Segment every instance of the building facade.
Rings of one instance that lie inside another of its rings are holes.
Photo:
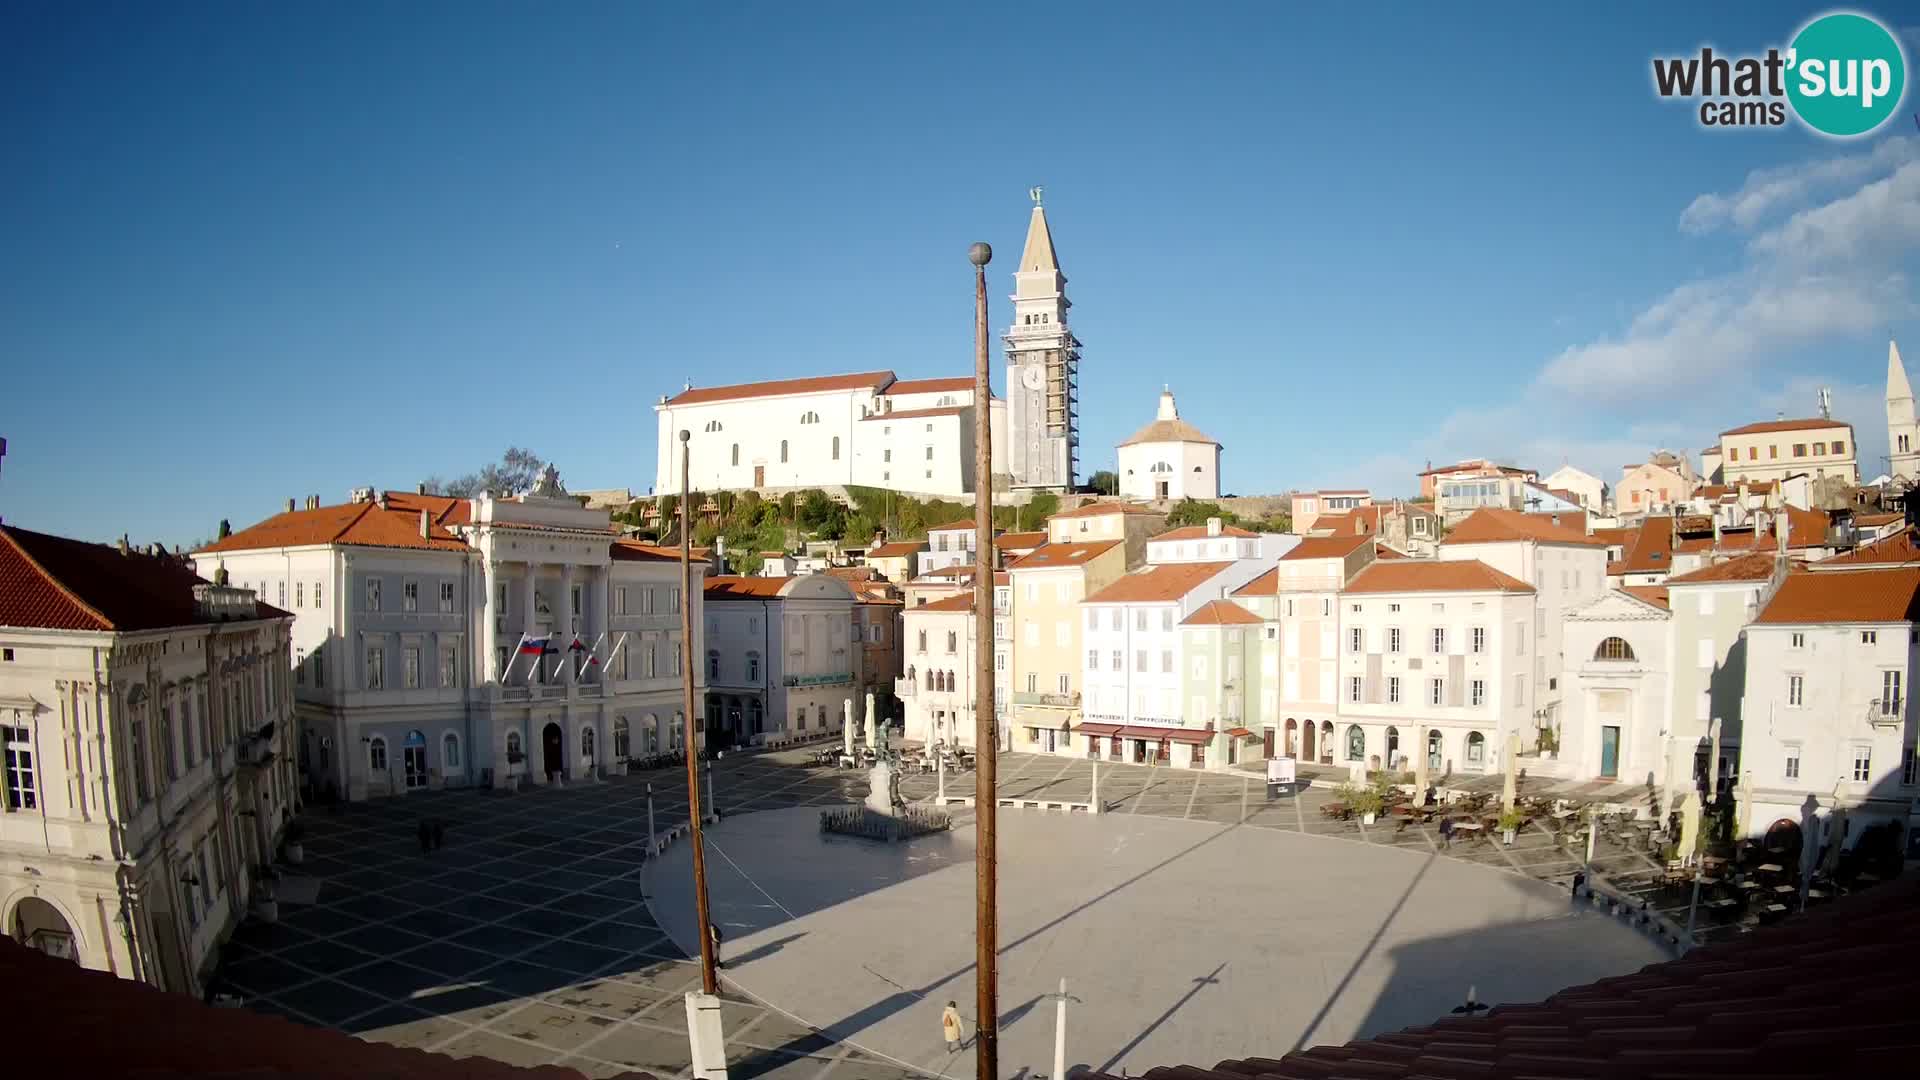
[[[975,626],[973,598],[970,592],[946,597],[915,608],[904,616],[907,637],[906,668],[898,683],[898,693],[905,706],[905,738],[915,742],[972,748],[976,745],[975,678]]]
[[[299,752],[303,777],[318,792],[352,800],[458,786],[508,787],[579,779],[625,768],[626,759],[677,746],[684,730],[679,609],[684,594],[677,552],[616,537],[605,510],[586,510],[551,470],[532,491],[509,498],[460,499],[365,489],[346,505],[321,506],[317,497],[192,554],[197,568],[286,597],[294,618],[293,690],[303,736]],[[694,656],[704,652],[698,606],[706,564],[695,562]]]
[[[1802,473],[1815,479],[1834,478],[1847,484],[1859,484],[1859,472],[1851,424],[1824,417],[1801,419],[1783,419],[1749,424],[1720,433],[1722,483],[1731,485],[1743,481],[1780,481]]]
[[[1889,446],[1887,475],[1905,487],[1920,479],[1920,416],[1916,415],[1915,399],[1896,342],[1889,339],[1886,400]]]
[[[1294,532],[1305,535],[1313,531],[1317,519],[1324,515],[1340,515],[1358,508],[1372,505],[1372,496],[1366,490],[1320,490],[1311,492],[1296,492],[1291,495],[1290,518]]]
[[[1117,446],[1116,456],[1119,473],[1119,494],[1122,498],[1161,503],[1186,499],[1213,501],[1220,497],[1220,444],[1179,417],[1172,391],[1162,390],[1155,419]]]
[[[1565,691],[1557,754],[1574,777],[1663,785],[1669,783],[1668,712],[1671,705],[1671,615],[1658,589],[1615,590],[1567,611],[1565,634]]]
[[[1370,536],[1311,537],[1283,554],[1274,567],[1233,592],[1233,599],[1263,619],[1259,645],[1260,681],[1253,728],[1261,740],[1265,757],[1284,756],[1332,764],[1334,751],[1331,741],[1339,708],[1339,594],[1349,580],[1376,559],[1376,548]]]
[[[1082,600],[1123,576],[1127,567],[1125,542],[1119,538],[1084,542],[1048,544],[1010,565],[1008,573],[1013,606],[1012,683],[1009,700],[1012,749],[1030,752],[1071,753],[1071,727],[1081,714],[1083,669]]]
[[[865,723],[865,697],[856,695],[852,625],[854,596],[847,583],[822,573],[789,578],[716,576],[705,583],[707,641],[705,668],[708,732],[722,732],[721,741],[748,746],[771,737],[838,732],[847,722]]]
[[[1585,509],[1594,514],[1603,514],[1608,512],[1610,505],[1608,485],[1601,479],[1569,464],[1548,475],[1541,483],[1547,488],[1571,492]]]
[[[5,772],[0,804],[0,931],[33,948],[166,990],[201,994],[220,946],[249,908],[295,809],[297,787],[289,750],[296,745],[291,679],[291,618],[244,589],[208,584],[170,557],[73,541],[6,526],[0,532],[0,730]]]

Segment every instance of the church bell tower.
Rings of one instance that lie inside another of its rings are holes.
[[[1078,437],[1077,374],[1080,344],[1070,330],[1067,317],[1070,307],[1041,198],[1040,187],[1030,190],[1034,205],[1021,258],[1015,273],[1016,289],[1012,297],[1013,321],[1004,338],[1007,356],[1008,434],[1010,445],[1007,461],[1014,488],[1070,491],[1076,482]]]
[[[1910,485],[1920,479],[1920,420],[1916,419],[1915,399],[1896,343],[1890,339],[1889,344],[1886,401],[1889,441],[1889,475]]]

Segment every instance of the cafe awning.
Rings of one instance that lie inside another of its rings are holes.
[[[1119,733],[1124,729],[1119,725],[1091,722],[1082,722],[1077,729],[1081,734],[1092,736],[1111,736]]]
[[[1203,745],[1210,742],[1215,732],[1212,728],[1198,729],[1162,727],[1127,726],[1118,732],[1122,737],[1156,741],[1168,741],[1196,745]]]
[[[1228,730],[1227,734],[1235,738],[1252,738],[1256,734],[1250,730],[1243,727],[1236,727]]]

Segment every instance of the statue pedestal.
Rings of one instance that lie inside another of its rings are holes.
[[[895,816],[902,802],[898,790],[900,777],[889,762],[882,760],[869,770],[870,790],[864,802],[865,809],[887,816]]]

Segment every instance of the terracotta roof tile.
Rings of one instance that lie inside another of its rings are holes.
[[[1622,586],[1622,591],[1642,601],[1665,610],[1670,609],[1669,590],[1664,586]]]
[[[1476,560],[1409,560],[1375,562],[1361,570],[1345,588],[1346,593],[1446,592],[1493,591],[1516,593],[1534,593],[1532,586]]]
[[[1157,534],[1150,538],[1151,542],[1176,541],[1206,539],[1211,536],[1206,525],[1193,525],[1179,528]],[[1236,538],[1256,538],[1259,534],[1235,526],[1223,524],[1218,536]]]
[[[863,389],[880,390],[894,381],[894,373],[888,370],[829,376],[775,380],[716,387],[689,389],[668,399],[668,406],[685,406],[762,397]]]
[[[1525,541],[1584,546],[1606,546],[1606,542],[1588,534],[1583,530],[1556,524],[1546,519],[1551,515],[1532,515],[1506,509],[1488,508],[1476,511],[1451,529],[1441,543],[1448,544]]]
[[[1878,566],[1920,565],[1920,536],[1913,527],[1906,527],[1894,533],[1849,552],[1812,563],[1812,568],[1822,570],[1839,570]]]
[[[1805,624],[1862,622],[1877,623],[1911,621],[1920,618],[1920,568],[1903,567],[1843,574],[1790,573],[1754,622],[1761,624]]]
[[[1407,554],[1382,543],[1375,543],[1374,550],[1376,560],[1397,560],[1406,559],[1412,557]]]
[[[25,1072],[42,1074],[50,1067],[36,1054],[61,1048],[62,1060],[80,1076],[210,1077],[225,1080],[313,1080],[351,1076],[365,1080],[500,1077],[575,1080],[582,1075],[573,1068],[551,1065],[530,1069],[480,1057],[456,1057],[372,1040],[247,1009],[212,1007],[189,995],[167,992],[42,954],[0,934],[0,981],[10,986],[31,986],[34,993],[10,995],[7,1007],[10,1030],[32,1031],[45,1041],[42,1051],[27,1051]],[[625,1080],[651,1080],[646,1073],[620,1073]]]
[[[944,406],[919,409],[893,411],[884,413],[876,413],[862,418],[862,422],[889,421],[942,416],[955,416],[968,411],[972,406]]]
[[[1356,534],[1347,536],[1308,537],[1281,556],[1280,561],[1296,561],[1326,558],[1344,558],[1355,550],[1374,541],[1371,535]]]
[[[1263,622],[1262,618],[1245,608],[1228,600],[1214,600],[1198,608],[1181,623],[1186,626],[1231,625],[1258,624]]]
[[[1085,603],[1169,602],[1178,600],[1234,564],[1227,562],[1175,563],[1153,565],[1123,576],[1085,599]]]
[[[1014,532],[1004,532],[997,536],[994,542],[996,547],[1015,550],[1019,549],[1036,548],[1046,543],[1047,533],[1043,530],[1038,531]]]
[[[192,589],[205,581],[170,556],[156,556],[133,551],[123,555],[118,548],[34,532],[9,525],[0,525],[0,626],[81,631],[133,631],[202,624],[211,621],[201,616]],[[253,617],[265,619],[288,614],[256,600]]]
[[[1822,418],[1810,418],[1808,419],[1786,419],[1758,422],[1723,431],[1720,435],[1725,436],[1817,429],[1850,428],[1850,424],[1840,421]]]
[[[971,377],[952,377],[948,378],[933,378],[895,381],[886,387],[885,394],[909,394],[951,392],[967,392],[975,389],[975,379]]]
[[[1671,573],[1674,550],[1673,518],[1669,516],[1650,516],[1644,520],[1633,541],[1625,550],[1621,561],[1608,566],[1608,574],[1641,573]]]
[[[1773,575],[1777,564],[1776,555],[1766,552],[1753,552],[1712,564],[1666,579],[1667,586],[1746,581],[1765,581]]]
[[[969,518],[950,522],[941,525],[928,527],[927,532],[940,532],[961,530],[972,531],[976,529],[975,519]]]
[[[1230,595],[1235,596],[1277,596],[1279,573],[1277,569],[1269,569],[1249,582],[1234,590]]]
[[[969,591],[950,596],[908,609],[908,613],[929,612],[940,613],[969,612],[973,611],[973,594]]]
[[[1161,512],[1129,503],[1112,500],[1102,500],[1088,503],[1072,509],[1058,512],[1050,516],[1048,520],[1094,516],[1101,516],[1118,513],[1163,516]]]
[[[706,579],[704,586],[704,596],[707,601],[742,599],[764,599],[776,597],[782,589],[793,579],[788,577],[751,577],[732,575],[720,575]]]
[[[678,545],[660,545],[628,539],[616,539],[610,543],[610,558],[619,561],[666,561],[677,562],[681,556]],[[690,558],[696,562],[706,562],[711,556],[711,548],[693,547],[690,551]]]
[[[908,556],[928,549],[927,541],[922,540],[903,541],[884,544],[866,551],[866,558],[886,558]]]
[[[1088,542],[1047,544],[1018,559],[1009,565],[1009,569],[1042,569],[1082,565],[1120,544],[1119,539]]]
[[[1122,447],[1141,444],[1177,442],[1218,445],[1218,441],[1207,435],[1185,420],[1176,417],[1172,419],[1156,419],[1140,429],[1127,439],[1118,444]]]
[[[466,512],[444,504],[443,497],[408,495],[399,503],[390,495],[386,510],[375,500],[283,512],[198,550],[205,553],[328,545],[468,551],[470,546],[448,530],[449,519],[457,517],[464,521]],[[423,509],[429,514],[428,536],[421,536],[420,515]]]

